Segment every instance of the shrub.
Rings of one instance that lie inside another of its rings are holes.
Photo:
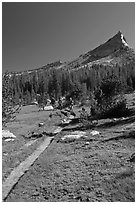
[[[69,98],[72,98],[75,102],[80,100],[80,99],[82,95],[82,91],[81,87],[79,83],[77,83],[73,84],[75,83],[71,84],[71,87],[67,95],[66,96],[66,100],[69,100]]]
[[[126,116],[130,114],[130,112],[128,108],[126,106],[126,102],[125,98],[120,96],[121,97],[119,97],[113,101],[109,102],[109,105],[108,103],[104,106],[100,112],[100,114],[99,114],[101,118],[114,118],[114,117],[116,118]]]
[[[130,112],[126,105],[127,102],[126,101],[122,92],[122,86],[117,77],[113,76],[109,77],[107,77],[103,79],[100,86],[92,95],[91,106],[91,110],[92,110],[94,110],[92,114],[92,111],[91,111],[91,115],[92,117],[101,118],[106,118],[121,117],[125,116],[130,115]]]
[[[116,95],[120,93],[121,93],[123,86],[122,84],[116,76],[112,75],[113,76],[105,77],[103,78],[100,86],[100,89],[102,93],[102,97],[106,99],[106,100],[109,99],[110,99]]]
[[[12,87],[10,81],[10,75],[7,71],[2,77],[2,125],[4,125],[11,119],[13,119],[15,111],[14,110],[15,105],[16,107],[15,101],[13,97]]]

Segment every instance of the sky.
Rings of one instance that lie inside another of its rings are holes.
[[[2,71],[21,71],[35,69],[52,62],[59,60],[63,61],[68,61],[73,59],[84,53],[93,49],[106,41],[113,36],[120,30],[125,37],[129,46],[135,49],[135,2],[89,2],[85,3],[81,2],[43,2],[39,3],[33,2],[3,2],[2,5]]]

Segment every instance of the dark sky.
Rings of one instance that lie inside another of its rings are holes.
[[[32,2],[16,3],[2,2],[2,59],[3,71],[7,70],[10,71],[20,71],[30,69],[34,69],[46,64],[57,60],[66,61],[72,59],[87,51],[91,50],[106,41],[120,30],[122,31],[130,47],[135,48],[135,4],[132,2],[104,2],[106,3],[100,2],[77,3],[71,2],[67,3],[59,2],[48,2],[38,3]]]

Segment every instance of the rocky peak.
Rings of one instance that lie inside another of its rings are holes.
[[[116,35],[115,35],[107,41],[94,49],[90,51],[84,55],[83,54],[83,58],[86,60],[82,63],[86,64],[86,63],[94,61],[108,56],[114,53],[122,48],[122,49],[124,48],[129,49],[129,47],[124,36],[121,31],[118,31]]]
[[[112,39],[117,40],[117,43],[118,41],[121,45],[128,46],[129,46],[128,43],[127,43],[125,38],[121,31],[117,31],[119,32],[111,39],[114,40]]]

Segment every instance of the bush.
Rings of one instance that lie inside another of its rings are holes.
[[[117,77],[113,76],[109,77],[107,77],[102,80],[100,87],[92,94],[91,101],[91,116],[97,118],[113,118],[126,116],[131,114],[129,110],[126,106],[126,100],[123,95],[122,90],[122,86]]]
[[[121,92],[123,88],[123,86],[117,77],[112,75],[112,76],[107,77],[103,78],[100,86],[100,89],[102,93],[103,98],[108,99],[110,99],[116,95],[120,93],[121,93]]]
[[[66,99],[69,100],[67,99],[71,98],[76,101],[76,100],[80,100],[80,99],[82,95],[82,90],[79,83],[75,84],[72,84],[68,94],[67,93]]]
[[[120,96],[121,97],[119,97],[115,100],[110,102],[110,103],[105,105],[100,112],[100,114],[99,114],[101,118],[117,118],[126,116],[130,114],[130,112],[128,108],[126,106],[126,102],[125,98]]]

